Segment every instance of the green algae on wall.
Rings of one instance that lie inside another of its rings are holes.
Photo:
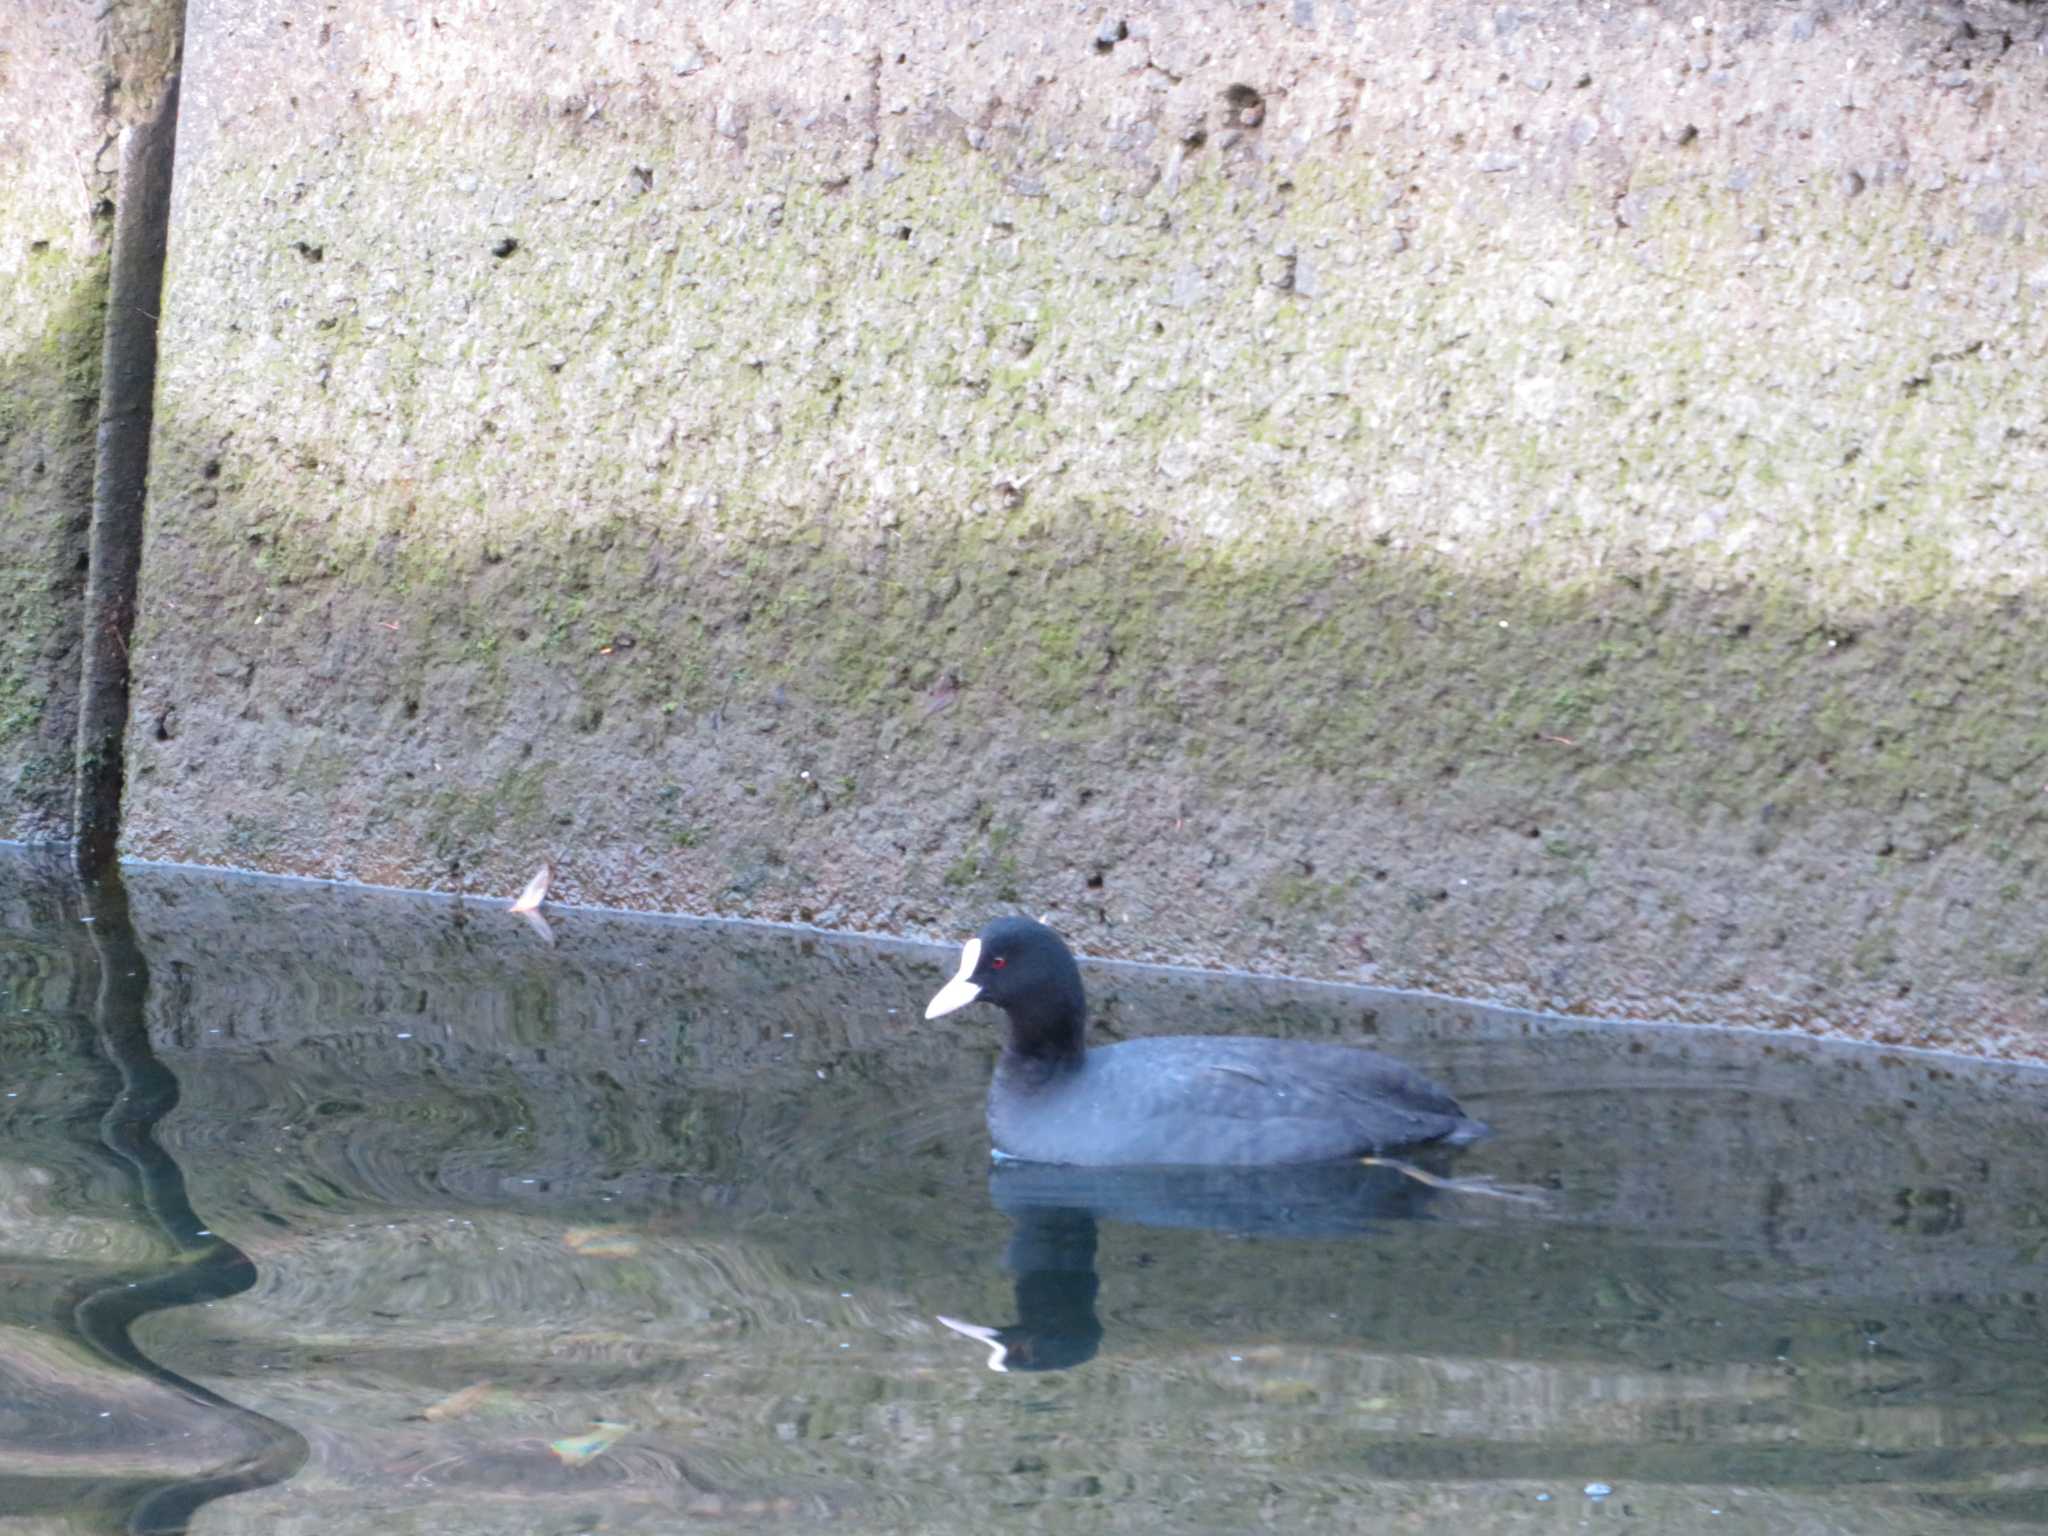
[[[1999,530],[1982,506],[2042,492],[2036,287],[2013,294],[2008,325],[1976,318],[1972,288],[1989,271],[2048,260],[2042,239],[1963,242],[1905,299],[1838,298],[1838,252],[1929,221],[1904,195],[1780,202],[1767,246],[1742,239],[1739,195],[1703,187],[1664,199],[1642,233],[1658,256],[1597,245],[1529,273],[1515,266],[1514,234],[1410,201],[1431,253],[1374,254],[1358,211],[1385,199],[1377,176],[1297,175],[1288,192],[1223,179],[1141,197],[1100,172],[1049,185],[1032,203],[1033,239],[1000,239],[1002,179],[980,159],[937,156],[903,167],[886,198],[904,226],[859,201],[800,187],[740,216],[614,187],[573,228],[495,259],[453,207],[415,234],[428,276],[406,278],[303,200],[258,264],[287,300],[268,332],[229,341],[235,370],[304,405],[293,453],[252,465],[284,491],[315,469],[328,505],[286,514],[319,522],[272,557],[315,564],[396,558],[420,581],[487,546],[567,528],[594,538],[623,510],[662,501],[699,526],[849,537],[889,514],[960,516],[1056,476],[1062,497],[1131,505],[1176,540],[1269,545],[1315,529],[1564,583],[1670,560],[1695,582],[1755,581],[1824,603],[1927,601],[1962,587],[2008,592],[2038,573],[1985,557]],[[322,189],[394,182],[423,147],[392,131],[322,169]],[[1260,259],[1273,247],[1322,252],[1316,296],[1276,289]],[[553,144],[546,175],[564,185],[607,176],[596,145]],[[427,316],[460,311],[500,339],[487,357],[464,332],[421,331]],[[485,170],[481,146],[440,149],[472,181]],[[1177,299],[1172,264],[1187,250],[1208,253]],[[627,435],[614,452],[586,433],[602,419]]]

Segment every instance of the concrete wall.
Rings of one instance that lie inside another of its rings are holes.
[[[1804,1024],[1928,1042],[2040,1050],[2048,949],[2040,924],[2048,794],[2048,553],[2044,29],[2040,8],[1343,4],[671,6],[518,0],[417,10],[291,0],[192,0],[129,759],[128,853],[504,891],[549,855],[564,897],[955,935],[1021,903],[1098,952],[1252,964],[1567,1008]]]

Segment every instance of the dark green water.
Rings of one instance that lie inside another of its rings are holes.
[[[993,1015],[919,1019],[951,951],[776,931],[566,912],[550,946],[500,909],[187,871],[130,870],[121,893],[83,890],[14,856],[0,870],[0,1533],[189,1529],[215,1532],[1156,1531],[1907,1533],[2048,1531],[2048,1073],[1755,1035],[1597,1026],[1334,987],[1091,967],[1103,1033],[1246,1030],[1377,1042],[1442,1077],[1499,1132],[1437,1170],[1544,1189],[1542,1207],[1433,1190],[1378,1169],[1226,1180],[991,1171],[979,1107],[994,1048]],[[1002,1371],[939,1315],[1006,1330]]]

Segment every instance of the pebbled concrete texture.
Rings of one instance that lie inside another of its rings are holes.
[[[546,856],[563,898],[956,937],[1005,907],[1045,913],[1090,952],[1287,970],[1579,1011],[1757,1022],[2023,1055],[2048,1050],[2042,856],[2048,849],[2048,634],[2041,621],[2048,460],[2045,25],[2037,7],[1689,8],[1362,6],[749,6],[721,16],[527,0],[402,17],[371,6],[196,0],[191,9],[128,766],[128,853],[416,885],[510,891]]]

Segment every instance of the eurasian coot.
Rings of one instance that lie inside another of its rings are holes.
[[[958,973],[930,1000],[925,1017],[936,1018],[978,1000],[994,1003],[1008,1014],[1007,1038],[991,1084],[987,1120],[997,1153],[1024,1160],[1083,1165],[1253,1165],[1313,1162],[1432,1142],[1464,1142],[1485,1132],[1446,1092],[1398,1060],[1342,1045],[1241,1036],[1140,1038],[1090,1051],[1085,1044],[1086,1001],[1078,968],[1067,945],[1051,928],[1027,918],[1004,916],[963,947]]]

